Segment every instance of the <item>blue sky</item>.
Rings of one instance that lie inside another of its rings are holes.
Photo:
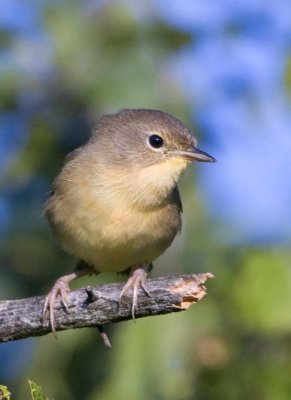
[[[217,2],[206,0],[195,1],[185,0],[178,2],[170,0],[165,7],[165,2],[159,1],[157,8],[159,15],[164,21],[177,28],[190,33],[193,39],[190,44],[173,57],[169,70],[173,77],[183,87],[193,111],[193,119],[202,130],[206,147],[211,145],[211,150],[219,161],[214,168],[200,168],[199,178],[210,212],[229,228],[225,240],[243,243],[285,243],[291,239],[291,183],[291,165],[289,160],[291,152],[291,134],[290,96],[286,88],[285,75],[291,51],[291,6],[289,2],[251,1],[238,2],[228,0]]]

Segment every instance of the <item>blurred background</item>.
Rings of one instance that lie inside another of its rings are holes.
[[[184,207],[182,232],[171,247],[155,264],[154,276],[211,271],[217,276],[208,285],[208,297],[184,313],[120,323],[106,328],[113,346],[110,352],[105,350],[96,332],[89,329],[59,333],[56,341],[52,335],[0,345],[0,383],[8,386],[15,399],[29,399],[28,378],[37,381],[50,399],[61,400],[137,399],[180,400],[241,399],[286,400],[291,398],[291,114],[291,3],[287,0],[268,1],[264,0],[178,0],[115,1],[77,0],[0,0],[0,300],[46,294],[56,278],[74,269],[75,260],[63,252],[50,233],[48,225],[41,215],[54,178],[62,166],[65,155],[88,139],[92,126],[103,113],[111,113],[123,108],[155,108],[171,113],[190,127],[198,138],[200,147],[219,159],[216,165],[193,165],[182,179],[180,186]],[[75,287],[121,280],[120,276],[107,274],[78,281]]]

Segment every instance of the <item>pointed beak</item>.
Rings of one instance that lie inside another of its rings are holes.
[[[189,158],[195,160],[195,161],[206,162],[212,162],[210,163],[216,162],[216,159],[207,153],[203,151],[198,148],[193,146],[190,152],[189,153]]]
[[[172,155],[188,159],[192,161],[206,162],[210,162],[213,163],[217,161],[216,159],[207,153],[201,150],[194,146],[193,145],[189,151],[179,151],[179,150],[169,153],[172,154]]]

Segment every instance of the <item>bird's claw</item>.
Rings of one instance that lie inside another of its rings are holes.
[[[53,286],[51,290],[46,297],[43,309],[43,319],[48,311],[49,311],[49,319],[51,326],[53,334],[56,336],[55,322],[55,303],[59,296],[67,312],[69,308],[68,304],[67,295],[67,294],[70,290],[68,283],[68,278],[67,280],[65,276],[58,279],[57,280]]]
[[[132,295],[132,302],[131,313],[133,321],[135,321],[135,314],[138,302],[138,291],[141,287],[150,298],[151,296],[145,285],[145,283],[147,271],[146,269],[141,267],[137,267],[132,270],[131,274],[123,288],[120,294],[119,301],[119,306],[123,297],[131,288],[133,292]]]
[[[67,295],[70,290],[69,286],[69,282],[73,280],[89,274],[95,273],[95,271],[92,267],[85,264],[85,268],[83,264],[82,268],[78,269],[73,273],[63,276],[57,279],[51,290],[46,297],[43,309],[43,319],[49,310],[49,319],[54,336],[56,337],[55,320],[55,302],[59,296],[67,312],[69,311],[69,307],[67,299]]]

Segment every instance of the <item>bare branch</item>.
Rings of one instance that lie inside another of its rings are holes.
[[[101,327],[108,324],[131,319],[131,298],[125,295],[119,306],[119,298],[123,283],[113,283],[92,288],[89,287],[72,291],[68,294],[69,312],[66,311],[60,301],[56,302],[56,331],[86,327],[97,327],[107,347],[111,345]],[[205,274],[172,276],[147,280],[147,288],[150,293],[150,297],[140,289],[138,306],[136,312],[136,318],[169,313],[185,310],[203,298],[206,294],[204,283],[213,276],[210,272]],[[52,332],[48,319],[42,320],[42,310],[45,299],[44,295],[25,299],[0,301],[0,343],[35,336],[40,336]]]

